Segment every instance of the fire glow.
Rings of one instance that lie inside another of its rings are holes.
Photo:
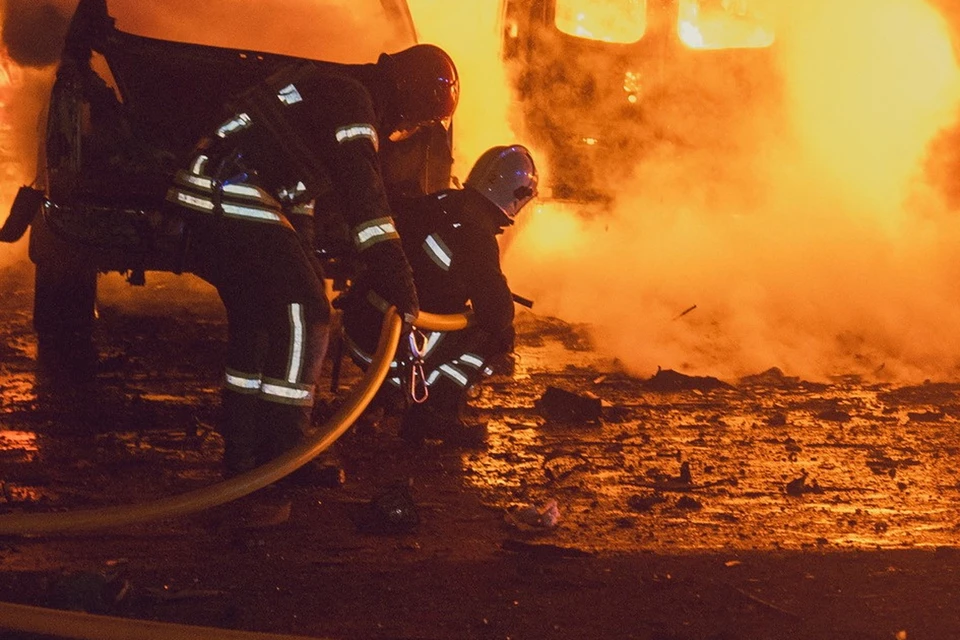
[[[593,220],[574,249],[562,255],[541,250],[553,229],[548,215],[531,216],[522,236],[512,244],[507,263],[512,284],[538,300],[538,311],[597,326],[597,343],[639,374],[650,375],[659,367],[732,379],[774,367],[813,379],[852,373],[879,379],[955,378],[960,364],[960,320],[951,245],[957,241],[956,218],[921,173],[931,140],[955,122],[958,72],[946,23],[929,5],[918,0],[832,2],[820,0],[785,9],[783,37],[778,43],[786,92],[785,127],[757,120],[753,130],[738,132],[737,148],[655,148],[636,166],[632,181],[609,185],[616,202],[614,215]],[[694,305],[698,310],[677,320],[678,312]]]
[[[636,42],[642,38],[646,30],[647,8],[647,0],[620,0],[616,1],[604,0],[595,1],[573,0],[557,0],[555,21],[560,31],[579,37],[607,42],[626,43]]]
[[[23,132],[18,131],[15,104],[25,85],[25,72],[9,58],[5,50],[0,49],[0,213],[5,218],[17,189],[27,178],[26,163],[23,158],[23,150],[19,140]],[[0,243],[0,266],[21,255],[22,248]]]
[[[775,40],[775,10],[777,6],[776,0],[721,0],[712,10],[704,0],[679,0],[678,33],[684,44],[695,49],[760,48],[771,46]]]
[[[953,258],[960,225],[922,171],[931,141],[956,124],[958,69],[946,20],[924,0],[811,0],[756,3],[726,0],[716,23],[689,12],[676,15],[677,36],[697,32],[686,45],[703,49],[773,46],[780,56],[786,99],[784,125],[757,119],[749,130],[738,131],[729,150],[730,132],[707,131],[702,146],[651,145],[628,179],[611,181],[606,190],[615,198],[612,212],[586,213],[575,204],[544,201],[525,214],[505,246],[505,270],[517,293],[536,299],[535,312],[595,326],[598,348],[618,357],[634,372],[648,376],[658,367],[731,378],[778,366],[791,375],[820,379],[838,372],[913,379],[960,377],[960,305],[956,304],[960,267]],[[458,63],[464,85],[455,125],[455,173],[462,178],[485,147],[516,141],[528,143],[499,55],[500,39],[496,1],[470,0],[455,5],[439,0],[408,0],[421,40],[445,47]],[[171,0],[150,5],[157,32],[185,33],[190,27],[164,8],[188,4]],[[218,19],[203,21],[203,28],[218,26],[222,43],[232,42],[239,26],[228,21],[233,2],[207,2]],[[580,22],[591,38],[633,39],[650,27],[638,16],[629,33],[598,33],[596,23]],[[682,113],[645,112],[668,129],[672,119],[692,117],[699,104]],[[310,0],[286,0],[285,11],[310,10]],[[764,6],[778,9],[777,30],[770,30]],[[305,39],[276,32],[277,48]],[[16,131],[36,131],[36,121],[25,118]],[[550,184],[546,158],[539,156],[545,185]],[[725,70],[717,68],[714,82],[723,87]],[[684,1],[677,6],[689,9],[708,4]],[[37,115],[27,102],[15,111]],[[5,102],[3,123],[15,117]],[[620,2],[631,11],[646,2]]]
[[[586,216],[573,205],[546,202],[524,217],[504,256],[512,286],[537,300],[536,312],[595,326],[597,345],[641,375],[650,375],[659,367],[732,379],[774,367],[818,381],[837,374],[859,374],[871,379],[953,378],[960,374],[960,314],[954,289],[958,268],[952,264],[950,247],[958,233],[957,224],[922,171],[930,143],[955,122],[958,72],[946,20],[922,0],[884,2],[818,0],[800,3],[752,3],[755,29],[725,32],[722,48],[777,46],[786,96],[782,123],[758,119],[731,142],[725,131],[704,132],[705,146],[680,150],[667,144],[650,149],[628,180],[607,185],[616,202],[612,214]],[[414,15],[422,34],[444,45],[467,36],[448,22],[435,29],[443,8],[434,3]],[[458,133],[503,129],[493,112],[477,115],[468,107],[458,115]],[[488,72],[465,75],[465,91],[478,91],[475,78],[500,77],[496,59],[476,53],[468,64]],[[775,39],[770,25],[772,9],[777,9]],[[722,88],[723,68],[716,69],[717,84]],[[678,318],[679,312],[695,305],[696,311]],[[481,90],[499,92],[487,81]],[[672,114],[657,113],[668,124]]]

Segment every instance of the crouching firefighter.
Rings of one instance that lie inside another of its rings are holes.
[[[514,299],[501,268],[497,236],[514,223],[520,210],[537,195],[538,175],[532,156],[524,146],[496,146],[483,153],[471,170],[461,190],[445,189],[407,202],[398,208],[397,221],[403,246],[412,266],[421,309],[435,314],[458,314],[472,309],[474,319],[468,329],[452,332],[419,332],[415,327],[409,336],[409,355],[395,362],[388,384],[404,390],[408,400],[401,420],[400,435],[412,445],[438,439],[453,445],[481,444],[487,431],[485,425],[469,425],[463,418],[469,389],[485,376],[493,373],[492,362],[514,351]],[[369,365],[387,303],[379,294],[373,281],[359,277],[342,304],[345,342],[353,360],[362,367]]]
[[[189,235],[184,268],[213,284],[226,308],[229,332],[219,429],[223,437],[225,474],[231,476],[250,470],[302,443],[310,423],[320,371],[328,343],[330,313],[321,266],[313,254],[315,222],[335,211],[349,224],[357,258],[374,292],[409,321],[418,313],[418,302],[410,267],[395,229],[380,169],[378,152],[381,140],[400,138],[424,125],[450,120],[460,94],[457,73],[450,56],[435,46],[418,45],[395,54],[382,54],[376,63],[355,65],[297,61],[230,101],[225,121],[200,143],[189,165],[177,173],[166,202],[188,217]],[[298,471],[300,479],[311,479],[310,464]]]

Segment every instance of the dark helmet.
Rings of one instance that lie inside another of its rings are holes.
[[[534,161],[528,149],[522,145],[494,146],[484,152],[478,159],[464,182],[464,186],[474,189],[499,208],[511,222],[515,219],[520,210],[531,200],[537,196],[538,174]]]
[[[454,62],[446,52],[434,45],[419,44],[394,54],[382,54],[377,63],[386,69],[395,89],[394,102],[387,107],[391,112],[388,124],[392,130],[411,130],[426,124],[449,121],[457,106],[460,90],[458,73]]]

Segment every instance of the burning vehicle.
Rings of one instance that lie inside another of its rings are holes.
[[[773,51],[777,40],[777,0],[501,0],[501,55],[511,70],[512,81],[522,107],[523,125],[537,146],[546,152],[554,197],[592,199],[609,195],[610,185],[626,177],[645,156],[664,146],[676,149],[713,147],[719,150],[742,144],[738,131],[762,109],[770,109],[777,103],[778,85]]]
[[[380,53],[394,53],[417,43],[416,31],[406,0],[367,0],[346,6],[334,0],[300,3],[300,11],[283,11],[293,4],[275,0],[244,11],[249,29],[211,25],[212,9],[180,1],[176,23],[163,23],[160,12],[172,9],[130,0],[115,0],[110,11],[105,0],[80,0],[71,20],[45,114],[45,133],[39,149],[39,184],[21,188],[0,233],[0,241],[16,242],[30,229],[29,256],[35,267],[34,325],[42,345],[89,341],[94,324],[97,284],[99,273],[120,272],[134,285],[144,284],[146,271],[180,272],[183,247],[183,223],[162,213],[165,192],[179,163],[202,135],[221,120],[224,99],[297,59],[341,63],[375,62]],[[449,186],[452,160],[451,127],[439,127],[421,131],[403,141],[384,144],[384,177],[395,195],[408,195]],[[148,24],[151,11],[155,22],[177,30],[177,40],[120,29],[125,15],[134,24]],[[274,52],[256,39],[270,33],[291,51]],[[265,10],[271,15],[269,29],[256,21]],[[338,248],[332,232],[328,257],[334,261]],[[311,30],[302,38],[295,37],[308,23]]]

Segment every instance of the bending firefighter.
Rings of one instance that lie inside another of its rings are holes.
[[[335,210],[349,224],[357,258],[373,291],[411,320],[419,310],[411,271],[395,228],[380,167],[379,149],[391,138],[399,141],[425,126],[448,121],[457,106],[459,87],[455,66],[445,52],[431,45],[419,45],[392,55],[383,54],[375,64],[352,65],[298,61],[239,96],[228,106],[229,117],[200,144],[189,166],[178,172],[166,200],[188,219],[189,232],[185,269],[214,284],[225,306],[230,329],[220,427],[223,437],[225,474],[234,475],[251,469],[301,443],[309,426],[319,373],[328,343],[329,305],[324,292],[322,270],[313,253],[314,226]]]
[[[465,331],[420,333],[415,327],[410,336],[410,359],[394,363],[396,375],[389,380],[394,387],[403,388],[409,399],[401,421],[400,436],[417,445],[428,439],[440,439],[452,444],[478,444],[486,434],[485,426],[468,425],[463,418],[468,390],[486,375],[493,373],[492,362],[514,351],[514,300],[501,267],[497,236],[513,223],[521,209],[537,195],[538,174],[532,156],[523,145],[494,147],[483,153],[471,170],[462,190],[447,189],[407,202],[396,214],[403,245],[412,267],[422,311],[449,315],[472,309],[474,322]],[[353,360],[362,368],[369,364],[387,303],[377,292],[374,281],[360,277],[342,303],[345,340]]]

